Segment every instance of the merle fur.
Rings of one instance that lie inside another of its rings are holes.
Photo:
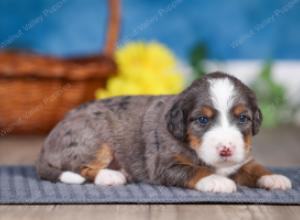
[[[96,153],[103,144],[107,144],[112,148],[115,158],[122,169],[126,171],[131,181],[178,186],[185,186],[186,182],[194,176],[200,166],[204,166],[194,150],[189,146],[187,135],[188,131],[200,138],[206,130],[195,125],[194,119],[203,105],[211,105],[208,89],[208,79],[228,77],[235,85],[239,92],[238,101],[242,101],[248,105],[251,116],[251,124],[244,131],[255,135],[258,131],[262,120],[262,116],[257,104],[254,93],[237,79],[226,74],[217,72],[207,75],[201,79],[194,81],[191,86],[178,95],[160,96],[135,96],[117,97],[104,100],[100,100],[83,105],[72,111],[51,131],[44,144],[36,165],[38,175],[43,179],[57,181],[60,174],[64,171],[80,172],[80,167],[94,160]],[[182,164],[175,159],[176,155],[184,156],[195,165],[191,166]]]

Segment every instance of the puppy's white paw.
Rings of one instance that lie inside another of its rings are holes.
[[[271,175],[267,175],[260,177],[258,181],[257,180],[257,185],[262,188],[269,189],[280,189],[284,190],[289,189],[292,187],[292,184],[290,180],[286,177],[282,175],[277,174],[273,174]]]
[[[94,182],[96,185],[109,186],[122,185],[126,183],[126,178],[122,172],[108,169],[101,169],[98,173],[94,181]]]
[[[230,193],[236,191],[237,189],[236,185],[234,181],[226,177],[220,175],[216,175],[215,174],[208,176],[201,179],[197,182],[195,188],[200,191],[205,192],[213,192]]]
[[[59,180],[64,183],[71,184],[83,184],[85,182],[85,178],[83,177],[79,174],[69,171],[65,171],[59,176]]]

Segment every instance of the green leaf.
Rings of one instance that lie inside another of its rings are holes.
[[[205,68],[203,62],[207,57],[207,47],[202,43],[198,43],[191,51],[189,57],[189,62],[193,69],[195,79],[196,78],[200,78],[204,76],[205,74]]]
[[[271,62],[270,60],[266,62],[263,66],[263,68],[261,74],[261,78],[267,82],[271,82],[272,80],[271,76],[272,72],[272,60]]]

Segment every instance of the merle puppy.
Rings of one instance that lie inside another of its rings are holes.
[[[291,181],[283,175],[274,174],[256,162],[251,156],[252,136],[257,134],[262,121],[262,116],[257,104],[255,94],[239,80],[227,74],[216,72],[207,75],[201,79],[194,81],[192,85],[178,95],[160,96],[127,96],[101,100],[85,104],[71,111],[52,131],[45,142],[36,165],[39,176],[43,179],[73,184],[81,184],[88,181],[107,186],[124,184],[128,182],[141,182],[191,188],[207,192],[232,192],[236,190],[236,184],[269,189],[286,189],[291,188]]]

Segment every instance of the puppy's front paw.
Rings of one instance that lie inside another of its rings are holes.
[[[126,183],[126,178],[122,172],[108,169],[101,169],[98,173],[94,181],[94,182],[96,185],[109,186],[122,185]]]
[[[271,175],[266,175],[259,178],[257,182],[257,185],[262,188],[269,189],[279,189],[286,190],[291,188],[292,186],[291,181],[286,177],[282,175],[277,174],[273,174]]]
[[[226,177],[218,175],[213,174],[213,175],[208,176],[201,179],[197,182],[195,188],[200,191],[205,192],[213,192],[230,193],[236,191],[237,188],[235,182],[232,180]]]

